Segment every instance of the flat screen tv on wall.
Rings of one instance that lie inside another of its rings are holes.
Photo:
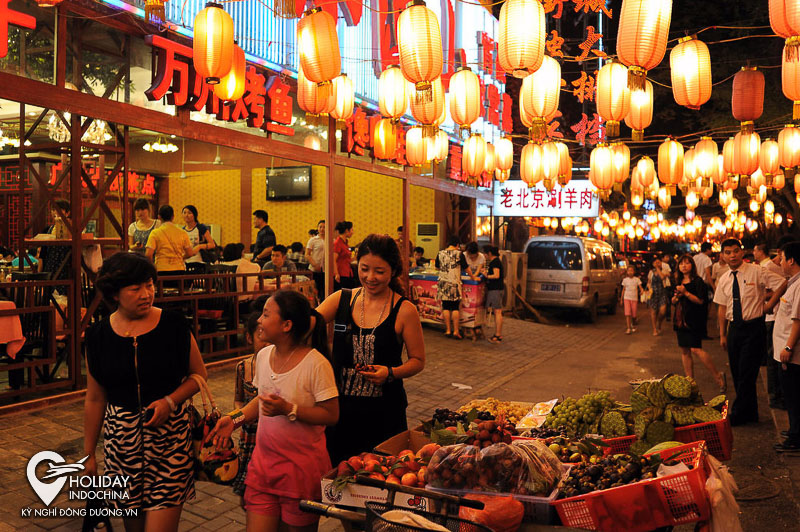
[[[266,200],[286,200],[311,199],[311,166],[298,166],[296,167],[286,167],[268,168],[266,174]]]

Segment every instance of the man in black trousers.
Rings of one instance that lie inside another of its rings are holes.
[[[727,350],[736,394],[730,414],[731,424],[735,426],[758,421],[758,407],[756,389],[756,383],[765,348],[766,335],[765,320],[765,304],[769,290],[781,290],[785,282],[784,278],[757,265],[743,262],[744,254],[741,243],[736,239],[727,239],[722,244],[722,253],[730,269],[720,277],[713,300],[719,305],[718,319],[721,347]]]

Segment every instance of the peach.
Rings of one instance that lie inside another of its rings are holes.
[[[420,486],[425,486],[426,484],[427,467],[424,466],[420,468],[420,469],[417,473],[418,482]]]
[[[399,484],[401,483],[401,479],[394,475],[395,474],[391,474],[385,478],[387,483]]]
[[[439,445],[434,443],[430,443],[423,446],[417,453],[417,458],[424,460],[429,460],[440,447]]]
[[[347,461],[352,468],[356,471],[363,469],[364,465],[364,464],[361,458],[357,457],[352,457]]]
[[[420,469],[421,465],[417,460],[408,460],[410,461],[406,462],[405,467],[411,472],[416,472]]]
[[[375,473],[370,473],[368,476],[368,478],[372,478],[378,480],[386,480],[386,477],[380,473],[379,473],[373,472]]]
[[[406,486],[413,487],[417,486],[418,480],[416,473],[407,473],[401,477],[401,483]]]
[[[414,452],[410,450],[403,450],[398,454],[398,458],[400,461],[404,461],[413,459],[415,456]]]
[[[380,463],[376,460],[369,460],[364,462],[364,469],[368,472],[372,473],[373,472],[380,472],[382,467]]]
[[[402,478],[405,474],[410,472],[410,469],[405,465],[404,465],[400,467],[396,467],[393,471],[393,475],[394,474],[400,478]]]

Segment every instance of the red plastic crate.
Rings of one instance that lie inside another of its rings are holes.
[[[698,441],[706,441],[708,452],[721,461],[726,461],[731,459],[733,439],[731,426],[728,416],[728,403],[723,407],[721,420],[684,426],[675,428],[674,440],[685,443],[690,443]],[[627,453],[636,439],[635,435],[603,440],[611,446],[605,450],[605,454],[614,454]]]
[[[704,442],[696,442],[670,449],[657,453],[664,458],[677,459],[692,467],[690,471],[638,482],[633,484],[560,500],[553,502],[563,524],[570,527],[594,530],[624,530],[628,532],[643,532],[666,526],[672,526],[707,520],[710,514],[710,508],[705,489],[705,484],[707,477],[705,459],[706,446]]]

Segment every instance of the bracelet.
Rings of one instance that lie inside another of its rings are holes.
[[[233,420],[234,429],[238,428],[243,425],[245,420],[245,416],[241,409],[237,409],[229,413],[228,416]]]
[[[164,398],[168,404],[171,412],[175,412],[177,409],[177,407],[175,403],[172,398],[168,395],[164,396]]]

